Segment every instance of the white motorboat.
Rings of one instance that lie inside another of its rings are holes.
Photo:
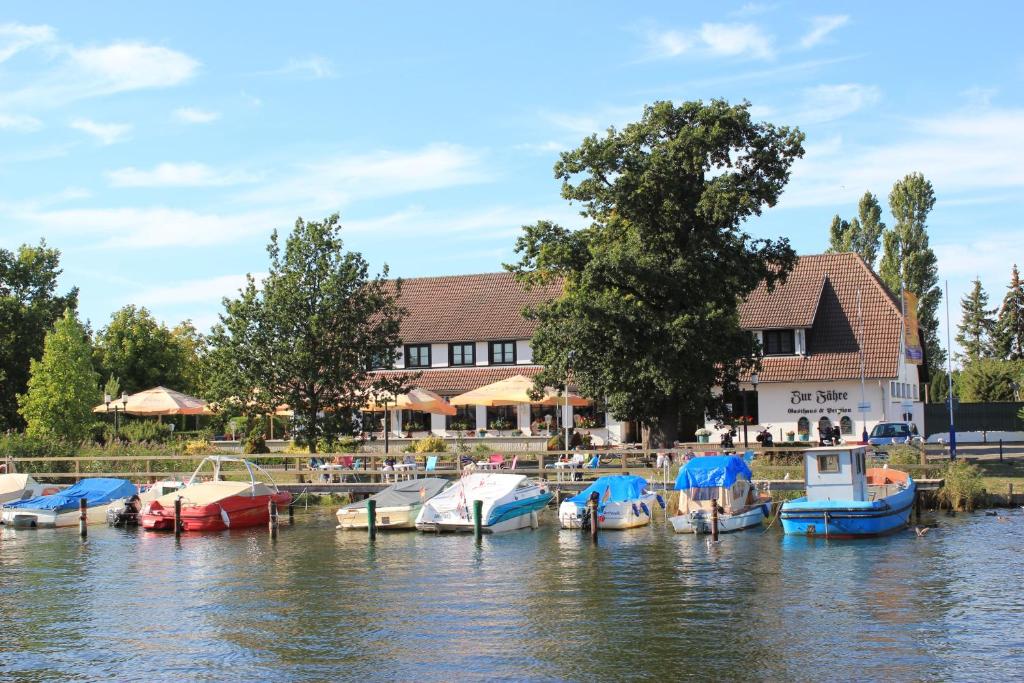
[[[80,513],[80,499],[87,502],[87,524],[106,523],[108,507],[123,507],[124,500],[136,494],[138,489],[129,480],[110,478],[91,478],[82,480],[72,486],[55,493],[5,504],[2,511],[2,518],[5,524],[17,527],[59,527],[74,526],[78,524]]]
[[[751,471],[742,458],[735,456],[704,456],[693,458],[681,468],[676,481],[675,489],[679,491],[678,514],[669,519],[676,533],[712,533],[712,505],[718,505],[718,532],[725,533],[761,526],[767,514],[771,498],[758,494],[751,482]]]
[[[337,511],[338,529],[365,529],[369,526],[367,500],[375,501],[375,516],[377,529],[411,529],[416,527],[416,519],[424,503],[438,494],[450,483],[446,479],[432,477],[400,482],[386,488],[366,500],[360,501],[344,506]]]
[[[650,523],[655,505],[659,503],[657,494],[648,490],[648,482],[642,477],[631,475],[610,475],[598,479],[580,493],[564,501],[559,508],[559,519],[562,529],[578,529],[582,527],[587,513],[587,504],[593,494],[597,494],[598,500],[597,512],[600,529],[627,529],[646,525]]]
[[[416,521],[416,528],[425,531],[474,531],[473,513],[474,501],[482,501],[481,524],[484,533],[499,533],[539,525],[542,512],[553,497],[545,486],[522,475],[483,472],[467,474],[449,488],[424,503]]]
[[[52,485],[44,485],[37,482],[28,474],[9,473],[11,474],[0,474],[0,505],[58,492],[60,488]]]

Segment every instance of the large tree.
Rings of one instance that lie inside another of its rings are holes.
[[[298,219],[293,230],[283,241],[275,230],[268,247],[270,270],[260,286],[251,276],[237,299],[225,299],[225,310],[210,336],[211,397],[228,406],[232,401],[248,414],[264,414],[281,402],[289,405],[294,412],[296,431],[315,453],[318,439],[330,440],[353,429],[351,414],[362,404],[371,369],[393,358],[400,341],[399,326],[405,312],[399,305],[400,281],[386,281],[387,267],[381,275],[370,277],[368,264],[359,253],[344,251],[338,214],[313,223]]]
[[[962,316],[959,324],[956,340],[963,350],[962,357],[967,363],[992,356],[992,342],[991,338],[994,328],[994,321],[992,317],[996,310],[987,308],[988,304],[988,295],[984,290],[979,278],[975,278],[971,291],[961,299]]]
[[[733,106],[722,100],[683,103],[659,102],[645,108],[641,121],[586,138],[577,149],[563,153],[554,170],[565,199],[581,203],[591,225],[575,233],[544,220],[525,228],[515,247],[521,260],[510,268],[528,285],[560,278],[564,281],[564,295],[527,313],[540,321],[532,341],[535,360],[544,366],[536,384],[560,386],[570,374],[582,393],[605,401],[616,419],[639,420],[649,429],[652,445],[671,444],[682,428],[693,430],[694,424],[679,425],[681,415],[700,416],[713,399],[712,387],[735,387],[739,373],[753,365],[758,349],[755,338],[738,326],[737,304],[763,280],[771,287],[791,270],[797,257],[786,239],[755,239],[741,229],[744,221],[776,203],[789,177],[792,162],[803,155],[801,131],[751,120],[748,103]]]
[[[29,377],[30,361],[42,355],[45,336],[67,308],[76,309],[78,292],[75,287],[62,296],[57,294],[57,279],[61,275],[59,250],[47,248],[44,240],[37,246],[22,245],[16,252],[0,249],[0,431],[23,427],[24,423],[18,411],[17,396],[26,391]]]
[[[86,435],[93,418],[92,409],[100,400],[99,376],[92,367],[90,342],[86,331],[69,308],[45,338],[44,350],[40,360],[32,359],[27,393],[18,396],[21,414],[26,421],[28,434],[66,439],[73,442],[81,441]]]
[[[893,227],[883,232],[883,253],[880,265],[880,276],[893,292],[899,293],[903,288],[918,296],[917,314],[926,360],[931,367],[941,367],[947,356],[940,341],[937,313],[942,294],[938,286],[937,259],[929,244],[927,229],[927,218],[935,202],[934,189],[921,173],[911,173],[895,183],[889,196],[890,210],[895,220]]]
[[[994,333],[994,345],[996,357],[1013,360],[1024,360],[1024,287],[1016,264],[1013,265],[1010,284],[999,311]]]
[[[982,358],[967,364],[960,373],[958,389],[960,399],[965,402],[994,402],[1014,400],[1014,382],[1019,383],[1022,378],[1023,362],[989,358]]]
[[[827,251],[831,253],[852,252],[859,254],[872,269],[874,268],[882,232],[886,226],[881,221],[881,208],[875,196],[870,192],[865,192],[858,204],[858,217],[845,221],[838,214],[833,217],[830,229],[830,245]]]
[[[192,371],[189,346],[192,342],[190,335],[196,331],[184,328],[177,334],[155,319],[146,308],[127,305],[112,314],[110,322],[96,336],[94,348],[94,363],[105,380],[116,376],[125,392],[132,393],[158,386],[163,386],[182,391],[191,391],[190,375]]]

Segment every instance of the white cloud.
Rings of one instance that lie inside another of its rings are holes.
[[[196,303],[216,303],[226,296],[237,296],[238,291],[246,286],[247,278],[245,274],[232,274],[208,278],[187,280],[163,286],[154,287],[136,292],[132,298],[142,306],[153,307],[171,304]],[[255,273],[254,276],[259,283],[266,277],[266,273]]]
[[[134,167],[127,167],[108,172],[107,176],[114,187],[198,187],[225,186],[253,182],[257,179],[254,175],[238,172],[219,172],[202,163],[173,163],[165,162],[147,170]]]
[[[808,49],[822,42],[829,34],[847,23],[849,19],[848,15],[815,16],[811,22],[811,29],[801,39],[800,44],[804,49]]]
[[[879,101],[881,93],[877,87],[863,84],[849,83],[850,84],[822,85],[805,89],[800,103],[796,110],[786,116],[797,125],[806,125],[827,122],[843,118]]]
[[[52,27],[45,25],[27,25],[15,23],[0,24],[0,62],[4,62],[23,50],[42,44],[51,42],[54,38],[55,32]]]
[[[173,114],[174,118],[180,122],[191,124],[206,124],[218,120],[221,116],[219,112],[210,111],[189,107],[182,107],[174,110]]]
[[[1020,232],[994,232],[986,230],[982,233],[973,233],[974,239],[967,235],[962,242],[953,242],[945,241],[934,244],[933,248],[937,257],[939,270],[944,276],[957,277],[971,277],[980,276],[998,281],[1004,286],[1009,280],[1010,270],[1014,259],[1020,260]],[[1005,289],[997,290],[989,289],[990,301],[1000,302]],[[993,296],[993,291],[998,291],[997,295]]]
[[[42,122],[38,119],[34,117],[26,115],[13,115],[0,113],[0,129],[22,132],[33,132],[42,128]]]
[[[646,32],[646,50],[648,59],[665,59],[691,53],[696,55],[708,57],[745,57],[759,59],[769,59],[775,55],[771,37],[754,24],[728,23],[703,23],[698,30],[650,30]]]
[[[748,2],[735,11],[730,12],[730,16],[737,17],[750,17],[764,14],[772,11],[779,7],[777,4],[772,4],[756,2]]]
[[[543,219],[551,220],[571,229],[582,227],[586,221],[567,203],[544,207],[518,206],[492,206],[462,212],[442,211],[432,211],[416,206],[381,216],[359,220],[342,220],[343,228],[348,232],[378,235],[446,235],[459,234],[460,241],[476,241],[499,240],[508,242],[520,233],[521,226]]]
[[[69,124],[71,128],[84,132],[94,137],[103,145],[111,145],[124,139],[130,132],[132,128],[131,124],[111,123],[101,123],[86,119],[76,119]]]
[[[289,75],[312,80],[331,78],[335,76],[334,66],[330,60],[321,56],[315,55],[300,59],[292,58],[285,65],[277,69],[261,72],[257,75]]]

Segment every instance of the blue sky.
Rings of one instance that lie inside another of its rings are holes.
[[[746,226],[756,236],[787,235],[802,254],[823,251],[832,214],[850,217],[865,189],[885,198],[896,178],[921,170],[934,183],[938,199],[929,230],[955,305],[976,273],[998,303],[1015,260],[1024,262],[1024,133],[1024,53],[1018,36],[1024,13],[1016,3],[648,3],[455,4],[251,3],[116,3],[5,3],[0,27],[0,247],[45,239],[63,252],[64,283],[81,287],[81,314],[99,327],[124,303],[144,304],[169,324],[190,317],[202,328],[215,321],[221,296],[235,292],[245,273],[266,269],[265,243],[272,228],[288,228],[298,214],[311,219],[340,211],[350,247],[400,276],[493,271],[509,258],[518,227],[544,217],[577,226],[576,210],[561,200],[551,169],[559,151],[571,148],[586,134],[639,118],[643,104],[660,99],[748,99],[759,118],[804,129],[808,147],[780,204]]]

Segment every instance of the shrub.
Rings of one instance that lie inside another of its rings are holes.
[[[937,496],[940,506],[945,503],[950,509],[972,511],[984,492],[984,484],[981,471],[977,466],[960,461],[949,463],[941,475],[945,481],[943,486],[938,492]]]
[[[317,443],[317,451],[324,453],[354,453],[358,452],[361,444],[359,440],[352,436],[342,436],[335,440],[331,441],[324,439],[320,439]]]
[[[561,450],[563,446],[563,441],[561,435],[554,435],[548,439],[546,447],[548,451],[554,451]]]
[[[193,439],[185,442],[184,451],[185,455],[206,455],[212,453],[214,450],[208,441],[203,439]]]
[[[909,445],[897,445],[886,449],[889,459],[890,465],[916,465],[920,463],[921,451],[916,447]]]
[[[115,433],[112,425],[108,424],[105,434],[105,442],[110,443],[116,440],[139,444],[144,443],[166,443],[172,439],[173,433],[169,424],[165,424],[150,420],[138,420],[136,421],[126,421],[120,424],[115,437]]]
[[[447,445],[444,439],[435,435],[431,435],[423,438],[414,443],[414,452],[419,453],[441,453],[447,451]]]

